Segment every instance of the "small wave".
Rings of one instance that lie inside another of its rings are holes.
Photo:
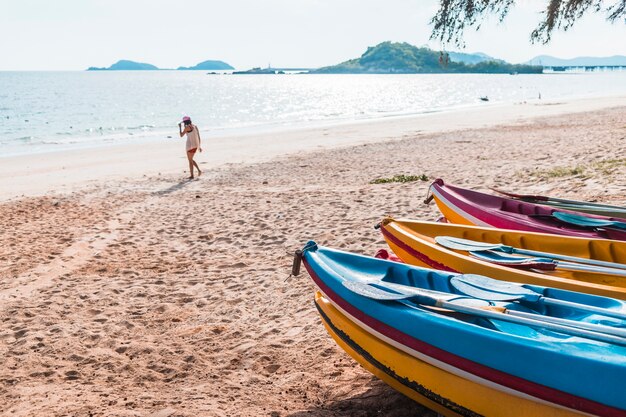
[[[135,126],[127,127],[128,130],[149,130],[155,128],[155,125],[138,125],[140,126]]]
[[[25,137],[21,137],[14,139],[17,141],[27,143],[25,142],[30,142],[36,138],[32,136],[23,136]]]
[[[44,140],[40,142],[41,144],[50,145],[62,145],[79,143],[79,141],[75,140],[60,141],[48,140]]]

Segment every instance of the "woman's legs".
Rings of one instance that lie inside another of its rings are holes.
[[[195,166],[198,172],[198,176],[199,176],[203,173],[202,172],[199,167],[195,160],[194,161],[192,157],[192,159],[193,165]]]
[[[195,149],[191,151],[186,152],[188,153],[187,154],[189,165],[190,177],[188,178],[193,179],[194,177],[193,169],[194,167],[198,170],[198,175],[199,177],[202,173],[197,163],[193,160],[195,153]]]
[[[195,164],[197,166],[193,160],[194,153],[192,152],[187,152],[187,156],[189,164],[189,169],[190,175],[189,179],[193,179],[194,177],[194,172],[193,169]]]

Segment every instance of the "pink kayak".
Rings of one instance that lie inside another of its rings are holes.
[[[626,240],[626,223],[624,219],[601,216],[587,215],[581,213],[484,193],[445,184],[442,179],[437,179],[430,185],[430,191],[439,209],[449,222],[460,224],[484,226],[507,229],[557,234],[590,238],[599,238],[619,240]]]

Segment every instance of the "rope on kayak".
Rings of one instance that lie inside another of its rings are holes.
[[[433,200],[434,196],[431,192],[431,186],[429,186],[427,190],[427,193],[425,198],[423,202],[423,203],[427,205]]]

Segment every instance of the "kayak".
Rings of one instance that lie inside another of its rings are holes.
[[[588,215],[527,202],[484,193],[445,184],[443,180],[437,179],[430,185],[430,191],[439,209],[448,221],[452,223],[545,233],[592,238],[599,238],[621,240],[626,240],[626,220],[614,218]],[[558,218],[559,214],[571,218],[587,220],[592,224],[589,226],[577,225]]]
[[[397,220],[387,217],[380,222],[380,229],[386,241],[395,254],[406,263],[454,272],[471,273],[480,274],[503,280],[547,286],[623,299],[626,299],[626,270],[622,268],[622,274],[608,273],[601,268],[580,271],[564,269],[540,270],[535,268],[523,269],[490,262],[473,256],[466,250],[456,250],[437,243],[436,238],[446,236],[471,240],[478,242],[506,245],[514,248],[582,258],[581,260],[594,260],[600,263],[615,263],[626,269],[626,242],[603,239],[593,239],[483,227],[424,221],[399,219]]]
[[[302,251],[302,261],[318,290],[316,304],[323,323],[337,343],[368,370],[405,395],[446,416],[570,416],[579,415],[626,416],[626,398],[623,394],[626,377],[626,320],[607,317],[611,314],[626,314],[626,303],[616,299],[532,285],[514,285],[520,289],[539,294],[539,299],[554,300],[599,309],[600,313],[587,313],[573,308],[549,307],[539,301],[488,301],[468,296],[458,284],[470,276],[423,268],[331,249],[309,242]],[[598,330],[582,330],[575,327],[583,324]],[[559,328],[549,320],[570,323]],[[534,317],[524,321],[510,313]]]

